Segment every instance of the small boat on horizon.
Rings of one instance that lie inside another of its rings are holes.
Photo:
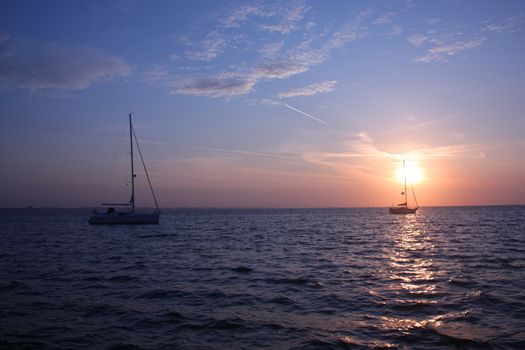
[[[149,224],[159,224],[160,212],[158,204],[142,155],[139,144],[132,125],[132,115],[129,113],[129,122],[131,174],[131,195],[129,203],[101,203],[101,206],[108,208],[102,211],[97,211],[97,209],[93,209],[91,216],[88,221],[90,224],[97,225],[105,224],[110,225],[126,225]],[[156,206],[155,210],[151,212],[137,211],[135,203],[135,179],[136,175],[134,169],[134,163],[133,140],[135,141],[149,186]]]
[[[409,207],[408,204],[407,188],[406,173],[406,168],[405,161],[403,158],[403,167],[404,187],[404,191],[400,193],[404,196],[404,202],[397,205],[398,206],[393,206],[389,208],[389,214],[414,214],[419,209],[418,205],[414,190],[411,183],[410,186],[413,196],[416,207]]]

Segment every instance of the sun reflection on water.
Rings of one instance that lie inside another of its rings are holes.
[[[389,276],[390,280],[400,282],[391,284],[392,289],[396,290],[402,289],[410,292],[423,293],[427,291],[435,290],[436,285],[434,284],[437,274],[432,257],[435,247],[430,236],[428,236],[420,223],[418,223],[418,215],[411,215],[401,218],[399,224],[401,225],[400,229],[393,232],[392,239],[393,246],[387,251],[386,256],[388,258]]]
[[[429,317],[425,313],[429,306],[438,303],[434,296],[439,293],[437,281],[441,275],[433,260],[435,246],[431,236],[426,228],[423,215],[419,213],[415,215],[411,215],[393,218],[390,234],[391,239],[390,243],[385,249],[383,257],[386,261],[386,265],[381,271],[382,277],[387,281],[385,297],[383,303],[387,310],[393,310],[387,315],[380,317],[379,326],[384,330],[406,332],[416,328],[422,328],[430,326],[439,322],[440,316],[435,314]],[[396,315],[393,318],[390,314]]]

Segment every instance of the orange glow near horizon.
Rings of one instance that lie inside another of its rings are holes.
[[[401,163],[396,171],[396,178],[399,182],[404,183],[404,175],[406,170],[406,177],[407,183],[414,184],[418,184],[424,180],[424,174],[422,169],[416,162],[407,160],[405,167],[405,172]]]

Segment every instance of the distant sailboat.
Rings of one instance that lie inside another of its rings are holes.
[[[404,191],[400,194],[404,195],[404,202],[399,204],[398,205],[394,207],[390,207],[389,210],[390,214],[411,214],[415,213],[418,209],[417,199],[416,198],[415,193],[411,184],[410,185],[416,206],[417,207],[412,207],[412,208],[408,206],[407,185],[406,176],[406,170],[405,161],[403,158],[403,165],[404,187]]]
[[[95,225],[104,224],[114,225],[115,224],[158,224],[159,222],[160,212],[153,188],[148,174],[132,124],[132,115],[129,114],[130,153],[131,155],[131,195],[129,203],[101,203],[102,206],[107,207],[107,209],[100,212],[94,209],[88,222]],[[140,212],[135,209],[135,182],[134,163],[133,140],[135,140],[150,189],[156,206],[156,210],[149,212]]]

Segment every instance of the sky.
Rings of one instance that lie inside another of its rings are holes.
[[[104,200],[120,201],[129,199],[129,157],[127,147],[127,114],[133,113],[134,127],[161,207],[384,207],[400,202],[402,186],[396,174],[403,159],[421,171],[421,180],[413,184],[420,206],[455,205],[525,204],[525,1],[147,1],[123,0],[101,1],[4,1],[0,3],[0,207],[92,207]],[[152,206],[143,172],[137,170],[137,206]]]

